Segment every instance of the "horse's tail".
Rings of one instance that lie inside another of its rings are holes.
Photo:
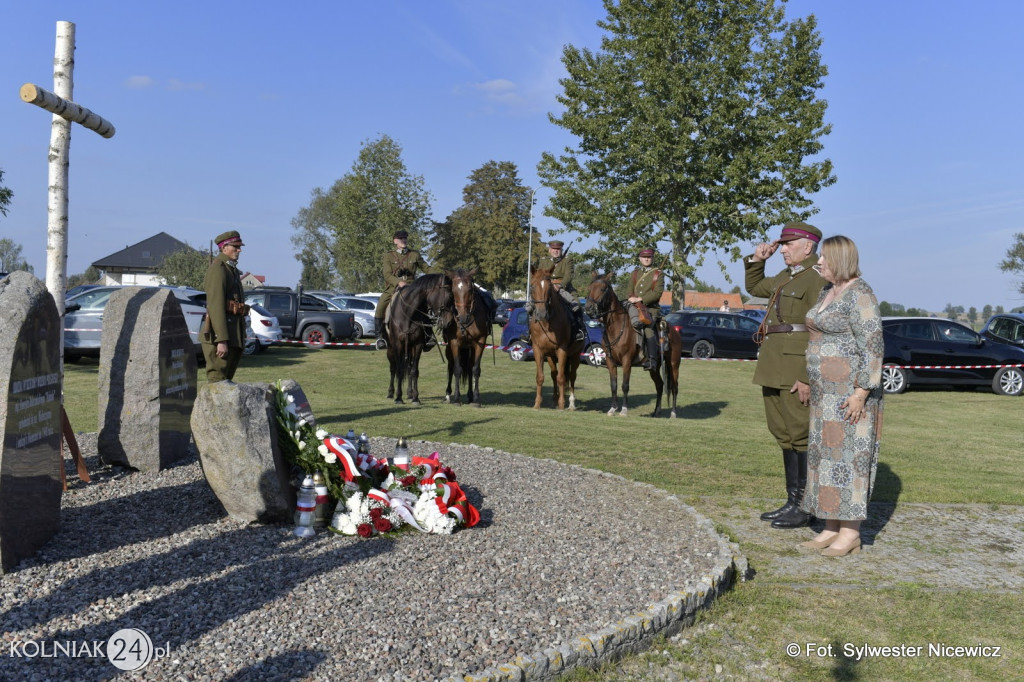
[[[471,373],[474,365],[474,356],[472,346],[463,344],[459,349],[459,364],[462,369],[460,385],[463,390],[469,390]]]

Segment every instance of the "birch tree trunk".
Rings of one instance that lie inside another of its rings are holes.
[[[62,320],[65,308],[66,274],[68,231],[68,187],[69,153],[72,122],[54,113],[52,121],[48,171],[48,205],[46,286],[54,299]],[[54,94],[66,100],[73,101],[73,79],[75,36],[75,25],[71,22],[57,22],[54,64]],[[63,328],[60,341],[63,347]]]

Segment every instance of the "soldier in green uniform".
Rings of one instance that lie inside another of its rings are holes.
[[[649,370],[655,367],[658,354],[657,324],[661,316],[660,300],[664,289],[664,280],[661,271],[653,267],[654,249],[646,247],[639,252],[640,265],[633,271],[627,292],[628,310],[632,326],[638,330],[642,330],[645,338],[645,354],[643,368]],[[645,305],[651,319],[651,324],[645,324],[640,320],[637,304]]]
[[[248,308],[243,302],[243,289],[237,264],[243,243],[238,231],[229,231],[217,236],[216,241],[220,253],[209,265],[204,282],[206,297],[207,313],[202,327],[200,341],[206,364],[207,379],[209,383],[232,380],[242,354],[245,340],[245,318]]]
[[[761,515],[762,520],[771,521],[774,528],[793,528],[809,524],[811,516],[799,510],[807,479],[807,448],[809,424],[809,384],[805,356],[808,338],[805,322],[806,313],[814,305],[825,282],[814,267],[818,260],[816,251],[822,235],[818,228],[801,222],[785,224],[777,241],[758,245],[754,254],[745,259],[745,287],[751,295],[771,299],[758,335],[763,335],[753,381],[761,386],[768,428],[782,449],[788,501],[781,507]],[[765,277],[765,262],[777,249],[781,249],[787,268],[773,277]]]
[[[575,295],[575,290],[572,281],[574,273],[574,263],[571,257],[563,253],[564,242],[557,240],[553,240],[548,243],[548,256],[541,257],[537,265],[536,270],[552,269],[552,282],[557,292],[568,305],[575,319],[576,340],[586,340],[586,335],[582,307]],[[528,301],[525,307],[531,314],[533,310],[532,301]]]
[[[385,319],[388,307],[398,289],[402,288],[415,279],[417,271],[421,273],[430,274],[437,273],[436,269],[426,263],[418,251],[409,249],[407,245],[408,235],[407,230],[397,230],[393,236],[394,250],[385,254],[383,258],[382,270],[386,285],[376,307],[374,316],[377,330],[377,340],[376,345],[378,349],[384,348]]]

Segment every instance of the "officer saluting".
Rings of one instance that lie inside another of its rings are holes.
[[[245,338],[245,316],[249,309],[243,302],[243,289],[237,267],[241,249],[244,245],[238,231],[228,231],[216,237],[216,243],[220,251],[219,255],[210,263],[204,281],[206,296],[207,313],[201,330],[200,341],[206,364],[207,379],[209,383],[232,380],[242,354]]]
[[[385,318],[388,307],[398,289],[413,281],[416,277],[417,271],[426,274],[437,273],[436,269],[427,264],[418,251],[407,248],[408,232],[405,230],[397,230],[393,236],[394,250],[387,253],[383,256],[382,271],[386,285],[378,302],[374,315],[377,332],[377,340],[376,345],[378,349],[384,348]]]
[[[805,319],[807,313],[816,303],[825,281],[814,268],[818,261],[816,250],[823,235],[817,227],[801,222],[785,224],[778,241],[757,245],[754,254],[745,259],[745,287],[751,295],[770,299],[767,312],[758,333],[762,340],[753,382],[761,386],[767,424],[782,450],[788,502],[778,509],[763,513],[761,520],[772,521],[773,528],[793,528],[809,524],[810,516],[798,509],[806,487],[810,389],[805,357],[808,335]],[[773,277],[765,277],[765,261],[781,249],[787,268]]]

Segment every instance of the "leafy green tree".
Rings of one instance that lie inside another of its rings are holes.
[[[86,284],[93,284],[98,282],[100,278],[100,273],[94,266],[90,265],[83,273],[69,275],[67,279],[67,288],[70,289],[76,286]]]
[[[1000,269],[1005,272],[1021,275],[1021,278],[1018,284],[1018,291],[1024,295],[1024,233],[1016,233],[1014,236],[1014,242],[1007,251],[1005,259],[1000,264]]]
[[[332,289],[338,285],[350,291],[380,290],[384,285],[381,264],[384,253],[393,248],[392,236],[399,228],[409,231],[411,248],[418,248],[431,234],[431,195],[424,187],[423,177],[409,173],[402,159],[400,145],[386,134],[375,140],[363,142],[359,154],[350,171],[326,190],[319,188],[313,190],[310,205],[301,209],[291,223],[297,233],[291,238],[296,249],[296,259],[303,263],[303,276],[322,284],[330,279]]]
[[[505,161],[499,162],[491,160],[469,174],[469,183],[463,188],[463,204],[450,215],[444,223],[435,223],[436,245],[432,253],[438,265],[447,268],[463,267],[467,269],[480,267],[476,278],[485,287],[503,290],[525,286],[530,233],[531,189],[521,183],[515,163]],[[534,232],[532,252],[535,256],[545,252],[538,235]]]
[[[814,16],[786,23],[782,6],[771,0],[603,0],[608,17],[597,25],[606,31],[599,51],[566,46],[562,59],[569,76],[561,80],[563,113],[549,117],[580,140],[558,156],[545,152],[537,169],[544,185],[555,191],[546,213],[581,234],[599,236],[608,269],[620,269],[637,247],[668,240],[673,248],[670,271],[679,294],[709,250],[727,250],[734,260],[741,256],[737,243],[763,238],[769,227],[814,214],[810,195],[835,181],[830,160],[817,158],[823,148],[820,139],[831,131],[824,121],[826,102],[816,97],[827,71],[819,55],[820,41]]]
[[[23,270],[33,274],[33,268],[22,256],[22,245],[15,243],[12,239],[6,238],[0,238],[0,272],[5,272],[9,273],[18,270]]]
[[[993,314],[993,308],[990,304],[986,304],[982,310],[982,315],[983,319],[988,320]]]
[[[994,314],[1003,314],[1005,311],[1003,306],[1001,305],[997,305],[995,309]]]
[[[158,275],[168,284],[174,286],[186,286],[199,289],[203,289],[205,275],[211,261],[210,257],[205,251],[196,249],[190,246],[173,252],[165,257],[157,269]]]
[[[978,312],[976,307],[972,306],[967,310],[967,318],[970,324],[974,326],[977,321],[978,317]]]
[[[3,170],[0,170],[0,215],[6,216],[8,211],[8,207],[13,198],[13,191],[10,189],[5,187],[2,182],[4,173]]]

